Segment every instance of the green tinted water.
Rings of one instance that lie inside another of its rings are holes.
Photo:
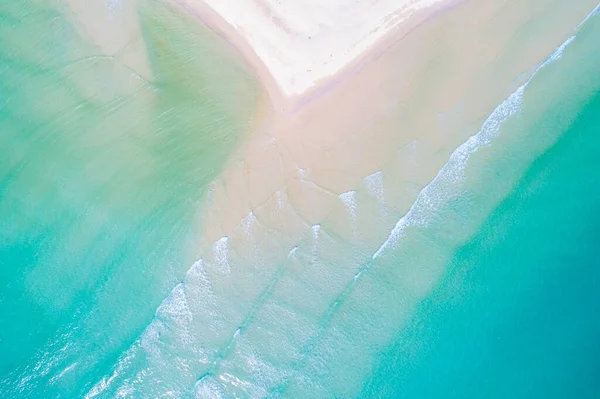
[[[0,396],[54,397],[67,391],[76,397],[105,373],[116,355],[130,344],[152,317],[158,304],[185,272],[194,256],[198,214],[209,183],[214,179],[248,127],[259,88],[230,49],[215,34],[157,2],[147,2],[141,9],[140,17],[154,78],[147,83],[113,57],[105,57],[84,37],[80,36],[66,9],[57,7],[51,1],[1,2],[0,7],[0,237]],[[53,380],[63,370],[63,378]]]

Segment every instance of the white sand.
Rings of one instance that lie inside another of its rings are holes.
[[[284,96],[299,95],[314,87],[317,83],[335,74],[350,62],[355,59],[381,38],[418,10],[435,4],[441,0],[246,0],[242,1],[222,0],[203,0],[209,6],[242,35],[269,71]],[[201,0],[183,0],[188,6],[192,7]]]

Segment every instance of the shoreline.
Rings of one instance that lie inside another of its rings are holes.
[[[256,54],[252,48],[242,35],[220,15],[210,7],[203,1],[195,2],[192,6],[185,0],[169,0],[168,2],[173,4],[182,11],[196,18],[203,24],[214,32],[236,51],[240,54],[247,65],[255,74],[258,80],[264,87],[273,104],[284,101],[284,97],[281,97],[276,83],[263,61]]]
[[[316,81],[314,87],[297,96],[295,111],[311,102],[316,100],[347,80],[374,61],[381,57],[388,51],[412,32],[424,24],[433,19],[470,0],[442,0],[432,6],[426,7],[410,15],[387,33],[375,40],[369,48],[362,52],[356,57],[350,60],[340,69],[334,74],[320,80]]]
[[[225,42],[238,52],[248,67],[255,75],[258,81],[265,91],[269,99],[269,108],[275,109],[275,104],[287,104],[287,99],[282,94],[264,62],[260,58],[241,34],[220,15],[210,7],[203,1],[196,2],[192,5],[188,4],[185,0],[168,0],[182,11],[195,18],[214,32]]]
[[[295,94],[286,94],[283,89],[277,82],[267,64],[257,53],[243,32],[237,29],[203,0],[190,4],[189,0],[169,0],[175,5],[196,18],[212,30],[228,44],[232,46],[240,53],[250,69],[256,74],[258,80],[262,84],[269,96],[273,110],[278,113],[294,113],[305,106],[341,84],[369,64],[383,55],[393,46],[420,26],[442,14],[466,2],[468,0],[440,0],[433,4],[420,8],[399,21],[394,27],[380,36],[375,38],[368,48],[349,59],[335,73],[313,81],[313,84],[301,93]]]
[[[287,229],[297,237],[305,230],[333,219],[342,236],[348,236],[350,228],[341,195],[353,191],[369,191],[379,205],[370,206],[369,213],[380,213],[383,202],[397,217],[408,211],[420,188],[424,187],[436,174],[455,148],[477,131],[481,123],[505,96],[517,79],[541,61],[563,39],[561,31],[549,31],[549,38],[540,33],[540,43],[515,42],[511,29],[517,30],[529,16],[539,12],[560,13],[551,9],[553,0],[548,0],[534,6],[468,2],[468,0],[441,2],[442,9],[433,9],[387,36],[358,60],[313,93],[307,94],[297,102],[276,90],[277,99],[273,99],[274,80],[256,54],[252,53],[266,75],[267,91],[272,104],[260,104],[264,110],[216,185],[211,213],[204,220],[203,245],[211,245],[224,237],[232,237],[250,218],[265,228]],[[384,215],[380,215],[363,227],[370,247],[378,247],[394,225],[380,219]],[[507,43],[513,43],[521,48],[522,56],[508,64],[495,56]],[[449,48],[439,50],[439,29],[449,29],[454,39],[444,38]],[[443,75],[435,76],[437,86],[422,73],[435,65]],[[431,64],[437,57],[450,55],[449,65]],[[485,22],[499,11],[506,21]],[[401,185],[384,188],[385,181],[399,179]],[[282,197],[288,216],[280,215]],[[482,39],[471,34],[484,29]],[[465,20],[468,14],[482,17]],[[489,50],[487,40],[498,49]],[[241,40],[242,36],[236,33],[233,40]],[[578,21],[576,11],[569,17]],[[244,51],[251,51],[246,42]],[[226,43],[235,47],[231,39]]]

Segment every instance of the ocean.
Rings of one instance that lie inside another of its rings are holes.
[[[327,231],[327,226],[313,225],[306,238],[275,266],[259,296],[246,301],[255,275],[249,273],[248,286],[226,287],[199,256],[199,233],[212,184],[252,128],[254,110],[262,92],[233,50],[207,29],[158,2],[146,2],[139,13],[154,78],[147,82],[110,57],[99,56],[64,9],[42,0],[0,4],[0,170],[0,396],[4,398],[154,397],[409,398],[595,398],[599,397],[600,265],[596,253],[600,224],[600,20],[597,9],[545,61],[521,77],[515,91],[493,110],[473,137],[456,149],[431,183],[425,187],[376,252],[367,253]],[[234,260],[226,238],[214,244],[214,263],[236,273],[266,265],[269,254]],[[348,198],[352,213],[361,205],[354,195]]]

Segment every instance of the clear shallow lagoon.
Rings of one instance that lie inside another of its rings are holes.
[[[315,225],[306,241],[278,268],[272,283],[254,303],[238,305],[249,310],[223,347],[200,346],[205,336],[204,312],[214,308],[230,311],[223,324],[237,317],[235,310],[201,304],[206,283],[201,263],[194,264],[197,224],[206,191],[247,129],[259,89],[238,62],[220,48],[214,35],[152,3],[142,19],[156,81],[139,81],[111,59],[91,57],[95,53],[61,14],[34,1],[25,5],[0,5],[0,145],[4,152],[0,162],[0,392],[2,397],[114,397],[195,396],[208,397],[247,392],[273,397],[369,397],[429,398],[434,397],[597,397],[598,271],[595,253],[599,221],[600,121],[600,20],[593,16],[577,33],[577,37],[534,75],[521,94],[501,106],[480,138],[488,145],[473,146],[464,171],[450,169],[457,181],[432,186],[427,201],[411,215],[421,217],[372,259]],[[339,295],[306,288],[319,279],[339,289]],[[115,87],[95,87],[100,73]],[[246,377],[250,389],[232,377]],[[340,272],[320,275],[319,270]]]

